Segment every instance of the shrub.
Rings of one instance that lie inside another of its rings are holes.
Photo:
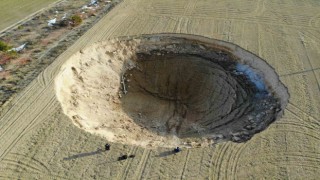
[[[0,53],[0,65],[4,65],[8,63],[12,58],[8,55],[5,53]]]
[[[5,53],[11,57],[11,58],[15,58],[18,57],[18,53],[15,51],[9,51]]]
[[[4,65],[6,64],[11,60],[18,57],[18,53],[14,51],[9,51],[11,52],[1,52],[0,55],[0,65]]]
[[[0,51],[6,51],[12,48],[11,46],[10,46],[6,43],[2,41],[0,41]]]
[[[68,27],[69,25],[69,21],[65,19],[61,21],[57,24],[61,27]]]
[[[77,26],[81,24],[82,23],[82,19],[81,16],[77,15],[73,15],[72,17],[71,15],[71,21],[73,26]]]

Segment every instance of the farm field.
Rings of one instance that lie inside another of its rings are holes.
[[[11,106],[5,107],[0,117],[0,179],[44,179],[48,178],[59,179],[317,179],[320,175],[320,37],[320,2],[311,0],[299,1],[294,0],[276,1],[261,0],[257,1],[246,0],[242,1],[228,0],[224,1],[210,0],[175,0],[125,0],[117,6],[62,54],[25,89],[11,100]],[[176,155],[166,156],[168,149],[162,148],[151,150],[138,147],[113,143],[110,152],[101,152],[106,140],[79,129],[63,113],[55,94],[54,79],[59,72],[60,68],[70,56],[81,49],[97,41],[119,36],[170,32],[194,34],[235,43],[266,60],[279,75],[281,80],[287,87],[290,94],[289,102],[283,117],[245,143],[226,142],[217,144],[214,148],[203,148],[185,149]],[[117,162],[117,157],[123,153],[134,154],[135,158]]]
[[[0,2],[0,17],[1,15],[0,24],[0,31],[9,26],[19,21],[24,18],[25,18],[31,14],[36,12],[43,8],[47,7],[49,4],[59,1],[57,0],[3,0],[1,1]]]

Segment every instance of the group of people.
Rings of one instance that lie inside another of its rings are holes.
[[[133,158],[136,156],[134,155],[128,155],[130,156],[126,155],[121,155],[123,156],[118,157],[119,162],[120,160],[124,160],[129,158]],[[105,143],[105,151],[109,151],[111,146],[108,142],[106,145]],[[178,147],[177,147],[175,148],[174,148],[173,152],[176,153],[180,152],[182,150]]]

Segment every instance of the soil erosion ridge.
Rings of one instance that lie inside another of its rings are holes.
[[[78,127],[90,132],[103,136],[109,141],[137,145],[145,147],[166,147],[183,146],[187,147],[206,146],[224,140],[230,140],[236,142],[243,142],[248,140],[255,134],[267,128],[272,122],[281,117],[288,102],[289,96],[287,89],[280,80],[273,68],[260,58],[236,45],[222,41],[186,34],[154,34],[129,37],[124,37],[96,43],[73,55],[63,66],[55,81],[57,98],[61,103],[64,112]]]

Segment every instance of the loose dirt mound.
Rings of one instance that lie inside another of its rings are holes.
[[[121,38],[95,44],[77,53],[66,62],[56,79],[56,88],[57,96],[66,115],[70,117],[77,126],[87,131],[101,135],[112,141],[149,147],[162,146],[166,147],[181,146],[206,146],[221,140],[231,140],[235,142],[242,142],[250,139],[254,134],[263,130],[283,114],[283,110],[287,104],[289,96],[287,90],[274,71],[265,61],[233,44],[192,35],[163,34]]]

